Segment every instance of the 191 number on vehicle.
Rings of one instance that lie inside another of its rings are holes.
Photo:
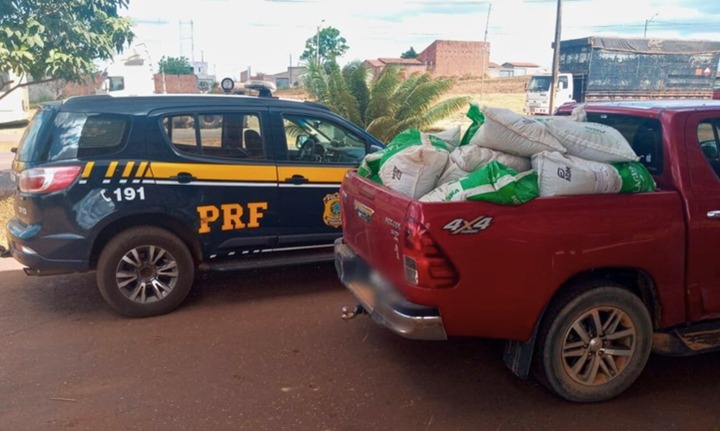
[[[443,229],[449,231],[451,235],[464,234],[472,234],[477,233],[486,229],[490,226],[493,220],[492,217],[484,216],[481,216],[469,221],[462,218],[455,219],[443,226]]]

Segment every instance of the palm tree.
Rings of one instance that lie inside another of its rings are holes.
[[[465,96],[450,98],[441,101],[442,97],[451,89],[455,82],[449,78],[434,78],[428,73],[415,73],[405,77],[402,69],[395,67],[387,67],[376,77],[372,77],[367,70],[358,62],[350,63],[342,69],[334,62],[318,63],[310,60],[305,78],[305,86],[309,94],[335,112],[358,124],[383,142],[387,143],[400,132],[409,129],[424,130],[468,105],[470,98]]]

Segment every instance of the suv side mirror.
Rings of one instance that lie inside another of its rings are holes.
[[[18,149],[17,147],[12,147],[10,150],[10,152],[16,154]]]

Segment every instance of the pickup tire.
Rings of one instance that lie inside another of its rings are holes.
[[[648,310],[638,297],[623,287],[604,282],[600,286],[596,283],[589,283],[578,286],[552,303],[548,310],[538,333],[538,341],[534,364],[534,374],[548,389],[567,400],[575,402],[599,402],[615,397],[625,390],[638,378],[650,355],[652,342],[652,324]]]
[[[186,245],[176,236],[165,229],[149,226],[142,226],[126,230],[114,236],[104,248],[99,257],[97,269],[97,282],[100,293],[108,304],[121,315],[132,317],[146,317],[164,314],[173,310],[184,300],[191,288],[194,278],[194,262]]]

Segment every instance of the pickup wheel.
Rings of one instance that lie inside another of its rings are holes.
[[[187,247],[178,237],[164,229],[148,226],[143,226],[126,230],[118,234],[108,243],[100,254],[97,270],[97,282],[99,290],[106,302],[121,315],[132,317],[145,317],[165,314],[176,308],[185,298],[189,292],[194,279],[194,262]]]
[[[576,402],[597,402],[607,400],[620,394],[638,378],[650,355],[652,336],[652,323],[647,309],[639,298],[623,287],[605,284],[601,287],[586,285],[572,291],[574,294],[564,296],[550,306],[540,328],[534,366],[535,375],[547,388],[565,399]]]

